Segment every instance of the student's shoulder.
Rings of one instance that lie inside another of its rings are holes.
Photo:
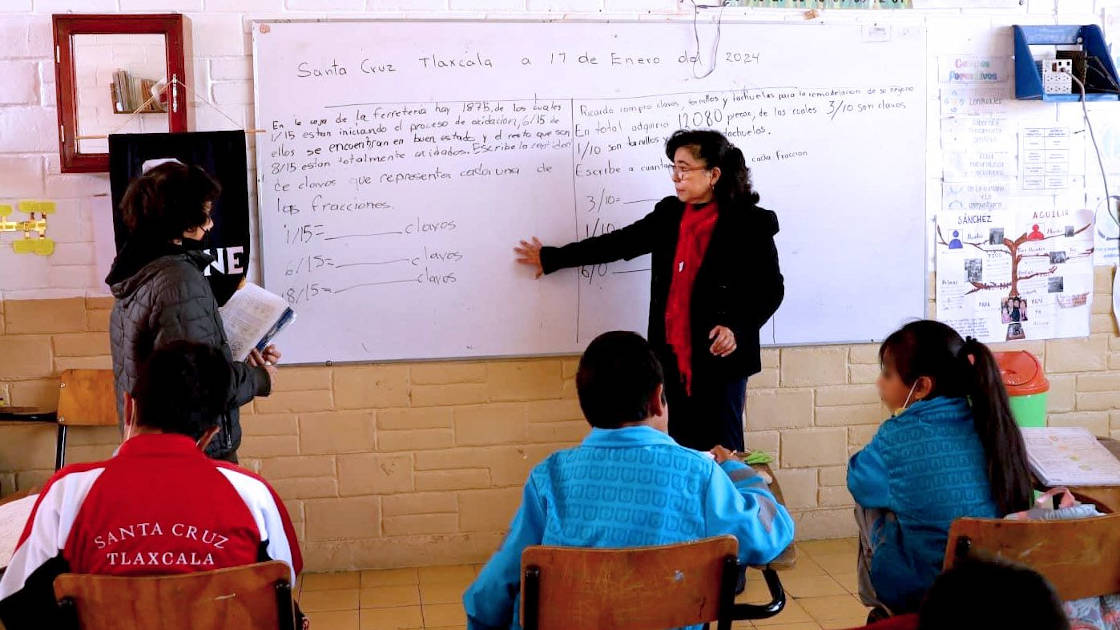
[[[210,460],[217,470],[237,489],[259,494],[266,493],[277,502],[281,502],[275,490],[264,477],[233,463],[217,460]]]
[[[686,466],[688,470],[695,474],[706,477],[711,476],[719,467],[712,456],[707,452],[693,449],[676,444],[670,444],[656,447],[662,452],[671,457],[676,461]]]
[[[184,254],[174,254],[162,257],[149,264],[151,271],[150,286],[157,295],[168,295],[173,298],[181,296],[192,297],[202,292],[209,285],[203,273],[191,259]]]
[[[55,472],[44,485],[41,492],[44,493],[50,489],[53,485],[60,483],[64,483],[81,478],[98,475],[103,471],[111,464],[112,459],[95,462],[86,462],[70,464]]]
[[[71,501],[82,501],[89,490],[102,474],[112,460],[106,460],[97,462],[87,462],[71,464],[57,471],[47,480],[39,491],[37,499],[35,503],[36,507],[49,495],[67,498],[58,500]]]

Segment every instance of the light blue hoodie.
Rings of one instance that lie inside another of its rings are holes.
[[[536,545],[611,548],[674,544],[728,533],[738,537],[740,562],[755,565],[766,564],[793,542],[794,524],[786,509],[776,502],[762,478],[749,467],[737,461],[718,465],[705,454],[677,445],[667,434],[645,425],[618,429],[594,429],[579,447],[554,453],[532,471],[525,485],[522,504],[513,520],[507,538],[463,596],[469,629],[519,629],[520,554],[526,547]]]
[[[998,516],[986,470],[986,457],[974,424],[972,411],[966,399],[938,397],[915,403],[899,415],[884,422],[869,445],[851,457],[848,472],[848,488],[857,504],[867,509],[885,509],[893,513],[897,519],[883,518],[874,524],[870,543],[873,549],[870,575],[878,599],[896,613],[916,611],[922,597],[942,568],[951,522],[960,517],[994,518]]]

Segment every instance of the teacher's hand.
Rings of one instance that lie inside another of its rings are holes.
[[[543,244],[534,236],[532,242],[520,241],[520,246],[514,248],[518,263],[535,267],[536,272],[535,277],[538,278],[543,275],[543,268],[541,263],[540,252]]]
[[[709,339],[714,341],[709,351],[714,355],[721,357],[727,357],[735,351],[737,346],[734,334],[730,329],[724,326],[717,326],[709,332]]]

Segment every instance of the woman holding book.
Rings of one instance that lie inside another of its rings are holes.
[[[215,259],[205,251],[205,238],[213,224],[210,207],[220,194],[220,185],[202,169],[169,159],[152,167],[146,162],[143,174],[131,182],[121,202],[121,211],[129,234],[105,281],[116,299],[110,319],[110,336],[118,414],[123,419],[125,405],[131,404],[131,392],[137,377],[137,370],[153,351],[175,340],[186,340],[221,348],[228,360],[232,358],[216,300],[203,271]],[[257,396],[268,396],[278,374],[274,365],[281,355],[273,345],[261,352],[253,351],[246,362],[235,362],[228,398],[228,409],[220,420],[221,431],[205,450],[213,458],[236,462],[240,441],[239,408]]]

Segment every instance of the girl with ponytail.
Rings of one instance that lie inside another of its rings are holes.
[[[877,383],[883,402],[896,413],[880,427],[870,444],[850,458],[847,485],[857,505],[856,514],[862,537],[859,560],[860,594],[865,604],[877,608],[871,615],[913,612],[941,569],[951,522],[960,517],[997,518],[1030,507],[1032,492],[1024,442],[1012,416],[996,360],[987,346],[971,338],[964,339],[950,327],[937,321],[914,321],[889,336],[879,349],[882,371]]]
[[[565,268],[606,263],[652,253],[648,337],[665,372],[670,434],[681,445],[705,451],[717,446],[744,451],[743,416],[747,378],[761,370],[758,329],[774,314],[785,294],[774,238],[779,226],[775,213],[758,207],[759,196],[754,191],[743,153],[716,130],[679,130],[667,139],[665,153],[670,163],[665,165],[677,194],[663,199],[647,216],[619,230],[559,247],[545,247],[534,237],[515,248],[518,262],[534,267],[537,277]]]

